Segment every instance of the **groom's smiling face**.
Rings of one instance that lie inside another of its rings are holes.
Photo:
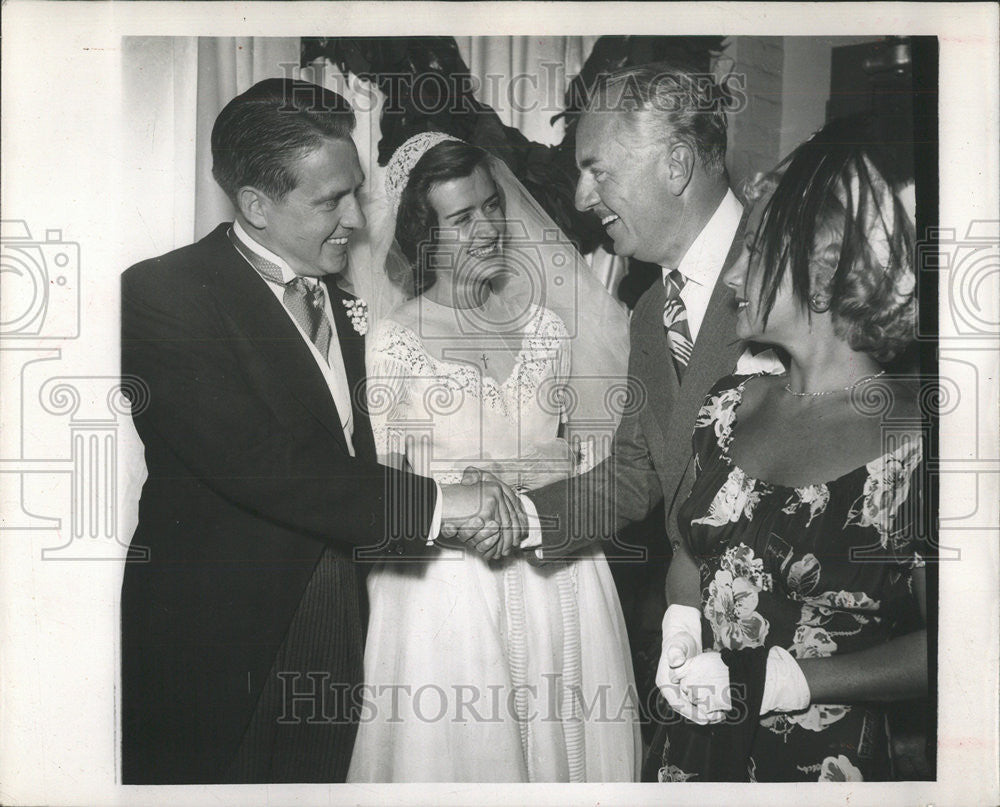
[[[352,141],[332,138],[323,141],[322,145],[300,157],[292,167],[298,181],[296,186],[278,201],[264,196],[261,201],[261,210],[265,226],[258,232],[264,245],[284,259],[297,275],[316,277],[340,272],[346,269],[349,239],[354,230],[363,228],[367,223],[357,196],[365,179]]]

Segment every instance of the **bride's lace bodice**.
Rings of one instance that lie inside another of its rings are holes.
[[[457,340],[454,349],[440,352],[451,359],[436,359],[413,330],[392,320],[382,321],[375,335],[367,387],[372,424],[379,455],[404,454],[415,472],[433,477],[444,483],[459,481],[463,469],[471,465],[497,472],[507,481],[530,488],[573,471],[577,463],[566,442],[557,437],[562,416],[562,382],[569,376],[570,352],[566,327],[559,317],[545,308],[535,307],[510,374],[503,382],[491,376],[470,359],[463,362],[463,346]]]

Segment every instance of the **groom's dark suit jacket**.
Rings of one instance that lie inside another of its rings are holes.
[[[722,281],[724,272],[737,260],[743,247],[744,217],[732,242],[701,325],[688,368],[679,382],[672,360],[663,323],[664,285],[657,281],[642,295],[633,312],[630,328],[629,383],[632,388],[631,405],[617,429],[610,458],[586,474],[543,488],[530,494],[543,524],[543,555],[547,560],[563,556],[595,542],[607,541],[623,527],[646,517],[661,501],[665,504],[665,531],[672,541],[677,537],[677,510],[690,493],[694,475],[691,439],[697,413],[714,381],[732,372],[743,346],[736,336],[736,316],[731,292]]]
[[[377,465],[369,419],[358,403],[364,401],[364,339],[353,328],[342,301],[349,298],[326,277],[348,379],[354,392],[354,457],[350,456],[332,396],[306,344],[274,294],[229,243],[225,223],[198,243],[131,267],[122,277],[122,375],[136,377],[140,390],[133,402],[134,423],[144,444],[148,478],[143,487],[133,547],[148,547],[148,562],[128,562],[122,588],[123,782],[128,783],[214,782],[224,779],[249,725],[264,683],[321,555],[325,577],[335,590],[331,618],[349,620],[335,648],[331,683],[361,684],[363,584],[352,550],[394,538],[385,551],[422,553],[436,499],[433,481]]]

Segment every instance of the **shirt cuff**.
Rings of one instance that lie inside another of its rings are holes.
[[[440,483],[436,480],[432,480],[435,486],[436,492],[435,504],[429,534],[425,544],[429,546],[434,544],[440,532],[442,517],[442,506],[443,494]]]
[[[518,494],[528,520],[528,526],[527,537],[520,544],[520,549],[534,549],[537,558],[542,560],[542,534],[539,517],[538,518],[537,509],[531,499],[523,494]]]
[[[746,348],[740,356],[733,372],[738,375],[751,375],[761,372],[774,375],[784,374],[787,370],[773,349],[768,349],[755,355],[750,349]]]

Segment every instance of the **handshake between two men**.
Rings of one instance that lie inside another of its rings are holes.
[[[523,499],[515,490],[487,471],[472,467],[465,468],[461,484],[442,485],[442,516],[438,543],[457,544],[480,553],[487,561],[507,556],[520,548],[528,536],[529,520]]]

